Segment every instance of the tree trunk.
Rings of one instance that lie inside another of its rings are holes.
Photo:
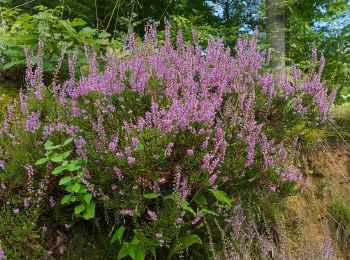
[[[275,68],[280,68],[285,66],[285,11],[284,0],[266,0],[266,10],[267,24],[266,22],[267,30],[267,37],[268,43],[272,49],[272,66]]]

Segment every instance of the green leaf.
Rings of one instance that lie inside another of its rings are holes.
[[[219,214],[218,214],[213,211],[207,210],[208,209],[203,209],[198,212],[201,213],[203,215],[207,214],[210,215],[219,216]]]
[[[82,185],[78,193],[84,194],[88,192],[87,188],[83,186]]]
[[[64,166],[64,167],[68,165],[68,160],[67,162],[66,160],[62,162],[62,166]]]
[[[85,194],[84,199],[84,201],[87,203],[85,204],[89,204],[90,203],[92,198],[92,194]]]
[[[85,204],[81,204],[77,206],[76,206],[74,210],[75,214],[77,214],[77,215],[84,211],[85,209]]]
[[[63,145],[64,146],[65,146],[72,142],[73,140],[73,138],[69,138],[66,140],[65,141]]]
[[[188,202],[186,201],[184,201],[183,205],[183,209],[184,209],[190,212],[194,215],[196,215],[195,211],[190,207]]]
[[[70,180],[74,179],[70,176],[66,176],[66,177],[61,178],[59,182],[59,185],[64,185],[70,182],[72,181]]]
[[[232,205],[231,204],[233,200],[234,199],[229,198],[225,192],[219,190],[213,189],[208,189],[214,196],[217,200],[228,204],[228,205]]]
[[[73,189],[73,185],[71,184],[67,186],[66,186],[65,190],[71,193],[74,193]]]
[[[93,29],[89,27],[86,27],[81,30],[85,35],[89,35],[92,36],[90,35],[95,34],[96,30],[97,29]]]
[[[191,245],[196,244],[202,244],[202,242],[199,236],[195,234],[188,234],[180,239],[176,244],[174,248],[171,253],[171,255],[175,254],[176,253],[184,250],[191,246]]]
[[[103,31],[98,34],[98,38],[108,38],[112,35],[111,34],[105,31]]]
[[[144,260],[146,255],[146,252],[142,245],[140,244],[137,249],[136,252],[135,256],[135,260]]]
[[[49,162],[49,158],[47,157],[45,157],[40,159],[34,164],[36,165],[40,165],[45,164],[48,160]]]
[[[138,246],[134,244],[130,244],[129,247],[128,253],[131,258],[134,259],[135,259],[136,254],[136,250]]]
[[[22,65],[26,64],[26,60],[24,59],[20,59],[22,60],[18,60],[10,62],[9,62],[3,65],[2,68],[3,70],[7,70],[12,68],[18,65]]]
[[[74,191],[75,193],[79,193],[78,192],[80,189],[81,185],[79,183],[75,183],[72,187],[72,191]]]
[[[135,235],[130,243],[136,245],[138,245],[140,243],[140,239],[136,237],[138,236]]]
[[[54,150],[61,147],[61,145],[54,145],[56,146],[51,146],[44,148],[47,150]]]
[[[160,196],[160,194],[152,193],[148,193],[150,194],[144,194],[144,197],[147,199],[152,199],[156,198]]]
[[[111,244],[118,240],[120,244],[122,242],[122,238],[125,230],[125,228],[126,227],[122,226],[118,228],[115,232],[111,240]]]
[[[123,245],[121,249],[119,250],[117,258],[118,260],[123,258],[129,255],[129,244],[127,243],[123,243]]]
[[[69,25],[73,27],[82,26],[84,26],[86,23],[83,19],[79,18],[74,18],[73,21],[69,22]]]
[[[53,141],[47,140],[44,145],[44,148],[52,147],[51,146],[55,143],[51,142]]]
[[[199,195],[195,196],[194,201],[197,205],[204,206],[208,205],[208,203],[206,199],[202,194],[197,194]]]
[[[55,168],[52,172],[52,174],[58,174],[64,171],[65,169],[66,171],[66,166],[59,166]]]
[[[83,217],[87,220],[93,218],[95,214],[95,202],[92,202],[86,205],[86,211]]]
[[[67,169],[68,171],[72,172],[80,169],[81,167],[80,162],[81,164],[81,160],[75,159],[77,160],[73,160],[68,164]]]
[[[72,150],[70,150],[65,152],[62,154],[63,159],[64,158],[65,159],[71,154]]]
[[[46,151],[44,155],[49,158],[51,158],[53,156],[54,152],[52,151],[47,151],[47,153]]]
[[[61,204],[63,205],[68,203],[72,201],[71,200],[73,196],[69,194],[70,195],[65,195],[61,200]]]
[[[62,155],[59,154],[54,157],[50,159],[52,161],[58,163],[63,161],[64,159]]]

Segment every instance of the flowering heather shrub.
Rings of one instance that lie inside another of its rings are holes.
[[[86,47],[85,53],[89,61],[89,71],[78,74],[74,55],[69,55],[68,61],[71,78],[63,83],[54,78],[51,86],[43,86],[42,54],[43,44],[39,42],[38,66],[34,69],[31,65],[32,54],[26,49],[28,65],[26,74],[27,90],[21,92],[19,100],[12,105],[1,126],[0,134],[0,181],[9,189],[21,190],[15,200],[4,193],[0,198],[22,211],[35,206],[63,207],[52,202],[53,198],[59,200],[64,193],[52,171],[57,165],[53,162],[38,167],[33,164],[44,155],[44,144],[48,139],[57,145],[71,136],[75,140],[69,144],[73,159],[80,157],[85,160],[81,181],[93,196],[96,203],[96,215],[105,219],[106,225],[119,227],[113,237],[113,242],[118,242],[121,248],[119,258],[136,251],[142,256],[149,254],[164,256],[178,254],[194,244],[193,249],[208,241],[203,220],[213,223],[223,220],[222,209],[230,209],[237,195],[252,194],[263,199],[276,194],[287,194],[293,191],[302,176],[291,164],[296,140],[301,131],[297,126],[302,125],[312,128],[330,120],[330,107],[334,100],[336,91],[329,92],[320,79],[324,63],[323,57],[319,70],[312,75],[304,76],[295,67],[289,75],[284,70],[276,75],[268,71],[268,53],[258,53],[256,36],[251,40],[243,39],[238,42],[235,55],[220,41],[211,41],[204,50],[195,42],[185,45],[179,32],[176,44],[172,43],[167,29],[165,43],[158,42],[154,27],[148,27],[144,42],[137,42],[131,32],[123,50],[114,50],[101,57],[93,50]],[[72,214],[73,205],[62,208],[62,214]]]

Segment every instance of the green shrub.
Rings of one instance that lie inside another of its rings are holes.
[[[73,55],[74,51],[77,50],[77,64],[81,67],[86,61],[83,48],[85,44],[101,50],[118,41],[109,41],[110,34],[104,31],[100,31],[85,26],[86,22],[79,18],[61,20],[62,8],[59,6],[53,9],[49,9],[43,6],[38,6],[34,8],[37,11],[33,14],[25,13],[18,9],[11,9],[0,6],[1,15],[0,34],[0,73],[4,77],[18,81],[19,78],[23,77],[26,64],[26,57],[23,48],[27,48],[31,50],[35,50],[40,36],[45,44],[45,58],[43,64],[43,68],[46,73],[51,76],[54,74],[57,63],[61,55],[61,51],[65,48],[67,52]],[[61,73],[68,73],[68,64],[63,63]],[[37,62],[37,56],[32,61],[34,66]]]
[[[103,52],[101,60],[94,50],[87,50],[88,65],[79,78],[73,72],[70,79],[45,86],[43,79],[43,39],[39,40],[37,67],[30,62],[26,71],[27,90],[5,116],[1,126],[0,147],[0,181],[7,187],[0,197],[25,212],[33,207],[55,216],[58,225],[83,225],[94,220],[103,235],[111,231],[109,239],[118,250],[118,258],[144,259],[148,257],[171,258],[203,251],[203,256],[216,253],[208,249],[208,229],[223,227],[234,229],[229,217],[233,208],[243,204],[257,204],[261,201],[275,201],[298,190],[302,176],[291,164],[297,144],[297,139],[305,128],[313,129],[327,122],[331,116],[330,111],[336,92],[331,92],[320,81],[321,70],[303,79],[296,68],[291,75],[282,71],[275,77],[266,65],[266,56],[256,49],[256,38],[239,40],[235,57],[220,41],[209,42],[205,53],[196,42],[185,44],[178,35],[177,47],[171,46],[170,31],[166,30],[165,43],[159,43],[155,29],[148,27],[144,43],[137,43],[132,32],[123,50]],[[267,256],[271,249],[256,248],[265,228],[257,227],[246,248],[252,248],[251,258],[257,252],[264,251]],[[217,250],[223,249],[225,241],[224,234]],[[232,246],[232,255],[241,251]],[[12,193],[19,195],[11,198]]]
[[[350,252],[350,208],[342,198],[338,197],[334,199],[333,200],[329,210],[330,218],[331,223],[332,223],[337,235],[337,240],[344,252]]]

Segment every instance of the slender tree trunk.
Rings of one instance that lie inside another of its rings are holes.
[[[272,65],[276,68],[285,66],[285,9],[284,0],[266,0],[266,9],[267,25],[266,23],[267,29],[267,39],[269,44],[272,49]]]

